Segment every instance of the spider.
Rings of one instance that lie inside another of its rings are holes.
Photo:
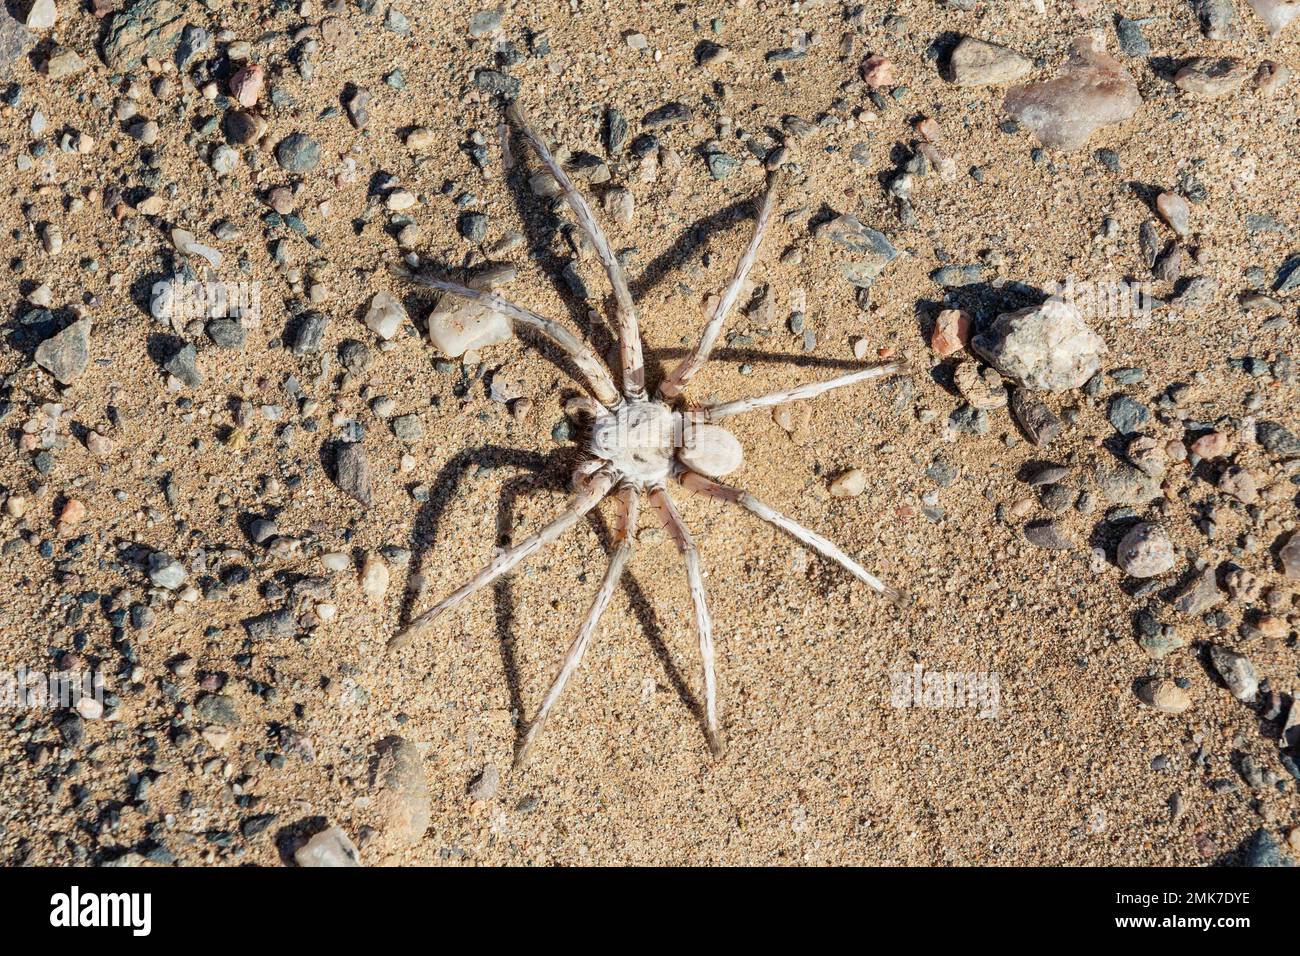
[[[656,510],[685,563],[703,674],[705,732],[715,759],[724,753],[718,713],[713,629],[697,547],[668,490],[669,483],[738,506],[785,531],[898,605],[900,596],[826,537],[801,525],[745,491],[716,480],[739,468],[744,453],[735,435],[717,423],[739,414],[804,399],[904,370],[901,360],[875,365],[839,377],[767,395],[695,407],[683,397],[688,384],[707,361],[753,265],[773,213],[781,172],[770,173],[749,241],[695,348],[649,394],[637,310],[621,265],[587,203],[516,101],[506,109],[509,122],[531,146],[556,183],[608,276],[613,290],[618,331],[622,389],[618,388],[610,370],[587,345],[565,327],[498,295],[428,275],[410,274],[411,281],[483,306],[551,339],[586,377],[593,397],[575,401],[589,424],[574,477],[575,495],[566,510],[539,531],[502,552],[460,588],[413,620],[389,642],[389,649],[402,649],[443,615],[564,534],[614,491],[618,508],[612,555],[593,601],[516,753],[514,767],[523,767],[543,731],[550,714],[583,659],[616,586],[633,555],[635,531],[642,497]]]

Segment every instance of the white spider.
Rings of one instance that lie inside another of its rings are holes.
[[[577,403],[592,419],[575,478],[576,496],[560,516],[527,539],[502,552],[462,587],[415,619],[389,642],[392,649],[402,648],[437,619],[559,537],[617,488],[619,513],[614,551],[594,600],[519,749],[514,766],[522,766],[542,732],[550,712],[582,660],[632,552],[641,495],[647,495],[685,560],[703,671],[706,732],[715,757],[724,749],[718,720],[713,633],[697,548],[667,489],[670,478],[689,490],[739,505],[837,563],[879,593],[898,603],[900,596],[826,538],[779,513],[745,491],[714,481],[739,467],[744,456],[737,438],[716,422],[741,413],[813,397],[830,390],[899,372],[904,363],[892,362],[777,393],[704,407],[690,407],[681,399],[687,385],[708,358],[744,284],[772,214],[779,173],[770,177],[750,240],[697,345],[658,386],[654,398],[647,394],[637,312],[623,270],[587,203],[516,103],[506,113],[511,123],[526,138],[554,179],[609,276],[616,302],[623,384],[621,392],[609,371],[586,344],[562,326],[493,293],[426,276],[412,276],[413,281],[485,306],[551,338],[587,377],[594,397]]]

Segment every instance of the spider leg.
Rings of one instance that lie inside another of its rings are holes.
[[[723,754],[723,743],[718,721],[714,647],[711,616],[707,604],[699,555],[691,533],[682,520],[665,488],[660,486],[650,490],[650,499],[657,509],[685,562],[692,601],[703,671],[705,698],[705,722],[710,748],[715,758]]]
[[[707,323],[699,342],[691,353],[681,361],[670,375],[660,383],[658,390],[660,397],[667,400],[675,398],[683,392],[690,380],[708,360],[727,317],[739,296],[747,276],[754,262],[775,205],[775,196],[780,178],[779,172],[774,172],[769,177],[766,190],[761,201],[751,236],[742,256],[736,266],[730,281]]]
[[[690,413],[696,421],[713,422],[757,409],[774,406],[793,401],[813,398],[825,392],[900,372],[907,366],[905,362],[895,361],[824,381],[804,384],[792,389],[757,397],[743,399],[702,408]]]
[[[437,605],[412,620],[407,627],[390,640],[388,647],[393,650],[405,647],[445,611],[455,607],[479,590],[509,571],[537,550],[552,543],[590,511],[607,495],[614,481],[613,475],[606,471],[592,477],[562,514],[535,534],[499,555],[469,581]]]
[[[512,322],[538,331],[553,341],[587,377],[595,396],[606,406],[617,406],[621,401],[621,396],[608,369],[588,346],[565,327],[530,310],[515,304],[495,293],[478,290],[453,282],[428,276],[413,274],[408,279],[418,284],[467,299],[507,316]]]
[[[887,586],[827,538],[799,524],[742,489],[722,484],[690,471],[684,471],[677,478],[687,490],[702,492],[716,499],[737,504],[761,519],[785,531],[798,540],[827,558],[839,564],[860,580],[900,607],[904,599],[900,592]]]
[[[580,227],[591,243],[607,274],[613,291],[617,310],[624,391],[632,401],[644,399],[644,362],[636,308],[623,270],[584,196],[575,186],[540,135],[529,124],[521,104],[517,101],[507,109],[507,118],[532,146],[545,167],[558,184]]]
[[[543,732],[550,712],[561,696],[570,679],[580,666],[584,655],[595,633],[598,623],[610,600],[634,549],[634,537],[639,505],[639,493],[629,484],[620,489],[620,523],[615,536],[616,545],[601,583],[577,635],[569,647],[558,672],[554,678],[525,737],[514,763],[516,769],[522,767],[527,761],[534,745]]]

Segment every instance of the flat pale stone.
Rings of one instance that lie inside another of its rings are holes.
[[[366,326],[386,341],[392,339],[408,317],[405,308],[399,300],[386,291],[379,291],[372,299],[364,319]]]
[[[1074,41],[1070,56],[1054,79],[1017,86],[1009,91],[1004,102],[1004,109],[1033,132],[1044,146],[1069,151],[1079,149],[1098,128],[1130,119],[1143,104],[1135,80],[1120,63],[1105,52],[1103,43],[1091,37],[1080,37]]]
[[[484,306],[445,293],[428,317],[427,326],[431,343],[449,358],[459,357],[468,352],[507,341],[513,337],[513,327],[508,317]]]
[[[1221,98],[1240,89],[1251,75],[1251,70],[1240,59],[1228,58],[1195,57],[1179,69],[1174,78],[1174,83],[1179,89],[1209,99]]]
[[[959,42],[950,55],[947,67],[947,78],[957,86],[971,87],[1012,83],[1028,75],[1032,68],[1032,60],[1005,46],[967,36]]]
[[[304,867],[353,867],[360,866],[358,850],[343,830],[336,826],[315,835],[303,846],[295,852],[294,857],[298,865]]]

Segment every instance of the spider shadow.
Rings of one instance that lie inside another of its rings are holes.
[[[568,221],[558,211],[567,204],[560,196],[548,200],[533,196],[529,182],[531,167],[526,157],[533,156],[531,147],[517,130],[511,128],[509,134],[515,160],[505,178],[507,190],[514,200],[516,212],[522,224],[526,242],[524,247],[556,290],[577,329],[584,330],[598,356],[606,355],[617,343],[617,333],[610,320],[612,310],[606,307],[613,293],[607,293],[589,303],[580,298],[562,277],[571,260],[554,251],[557,237]],[[590,318],[589,312],[595,312],[601,320],[598,324]],[[536,170],[543,168],[537,163]]]
[[[515,448],[487,445],[461,452],[444,465],[430,491],[429,498],[418,512],[410,533],[411,579],[420,573],[435,542],[439,527],[468,467],[483,469],[510,468],[526,472],[506,480],[498,500],[496,523],[499,544],[510,538],[516,501],[523,495],[536,490],[567,491],[572,465],[571,454],[545,455]],[[705,727],[704,710],[672,660],[657,613],[629,568],[620,582],[639,624],[683,706]],[[494,605],[496,634],[512,712],[518,715],[515,744],[516,754],[528,729],[514,643],[513,628],[515,601],[509,573],[494,583]],[[596,509],[588,513],[588,520],[607,554],[613,549],[613,532]],[[411,619],[417,594],[408,588],[403,596],[399,619],[404,627]]]

